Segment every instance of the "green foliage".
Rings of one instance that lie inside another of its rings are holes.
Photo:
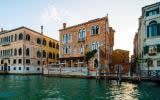
[[[86,56],[86,61],[88,65],[89,60],[93,57],[94,57],[95,53],[96,55],[97,50],[95,49],[91,51],[89,51],[87,52],[85,58]]]

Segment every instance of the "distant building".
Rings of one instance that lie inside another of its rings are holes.
[[[114,66],[118,64],[123,66],[123,71],[124,73],[128,73],[129,71],[130,64],[129,63],[129,51],[120,49],[117,49],[113,51],[112,58],[112,66]]]
[[[138,51],[137,55],[141,61],[137,64],[140,66],[141,74],[143,76],[152,75],[150,76],[155,76],[160,75],[160,2],[154,4],[148,5],[142,8],[142,15],[139,19],[138,37]]]
[[[41,33],[35,31],[26,27],[20,27],[10,30],[6,30],[1,29],[0,36],[0,70],[5,72],[8,73],[12,73],[31,74],[42,73],[43,68],[43,64],[44,65],[51,63],[55,63],[58,62],[57,58],[59,58],[59,45],[58,41],[43,35],[43,28],[40,30],[42,30]]]
[[[96,48],[97,52],[94,57],[91,58],[89,62],[88,67],[91,69],[96,69],[98,66],[98,60],[100,61],[100,65],[103,66],[108,66],[111,61],[111,57],[113,49],[114,41],[114,33],[115,31],[109,26],[108,17],[102,17],[104,18],[100,18],[92,20],[76,25],[68,27],[67,27],[65,22],[63,25],[63,29],[61,29],[59,30],[60,38],[60,63],[64,65],[63,66],[69,67],[86,66],[85,54],[89,51],[95,50]],[[99,52],[99,58],[98,55],[98,50]],[[100,48],[99,50],[97,49]]]

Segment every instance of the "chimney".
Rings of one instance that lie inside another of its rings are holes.
[[[41,34],[43,34],[43,24],[41,27]]]
[[[3,28],[1,28],[1,32],[3,32]]]
[[[63,23],[63,29],[67,28],[66,27],[66,23]]]

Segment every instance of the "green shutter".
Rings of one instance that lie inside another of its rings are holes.
[[[158,23],[157,26],[157,35],[160,36],[160,23]]]
[[[157,47],[157,52],[160,52],[160,44],[158,44]]]
[[[149,37],[149,26],[147,26],[147,37]]]

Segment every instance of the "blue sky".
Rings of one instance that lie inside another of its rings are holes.
[[[116,33],[115,34],[115,44],[114,49],[120,48],[121,49],[125,49],[131,51],[131,55],[132,54],[133,46],[133,41],[134,35],[137,30],[138,26],[138,18],[140,17],[141,13],[141,8],[146,5],[154,3],[155,3],[159,0],[1,0],[0,5],[0,28],[2,27],[5,29],[10,29],[22,26],[26,26],[30,28],[40,32],[40,26],[43,25],[44,27],[44,34],[51,37],[56,39],[59,40],[59,34],[58,30],[62,27],[62,23],[65,22],[67,23],[67,26],[69,26],[87,21],[96,18],[102,17],[106,15],[107,14],[109,15],[109,19],[110,25],[111,26],[115,29]]]

